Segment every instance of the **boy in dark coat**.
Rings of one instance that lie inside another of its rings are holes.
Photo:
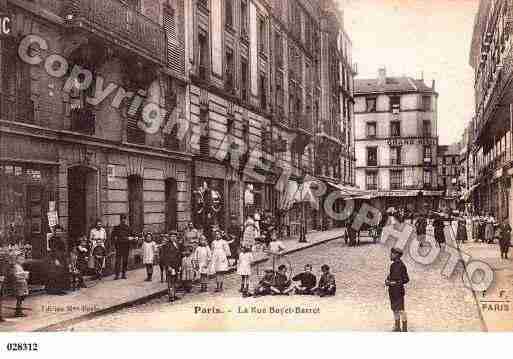
[[[315,275],[311,273],[312,271],[312,264],[306,264],[304,272],[298,274],[292,278],[292,281],[300,283],[296,288],[295,293],[301,295],[311,295],[315,294],[315,288],[317,283],[317,279]]]
[[[317,291],[320,297],[330,296],[334,296],[336,293],[336,281],[334,275],[330,273],[330,267],[325,264],[321,266],[321,270],[322,274],[320,278]]]
[[[176,295],[176,280],[181,267],[182,261],[182,250],[180,245],[179,245],[176,232],[171,232],[169,241],[162,246],[160,252],[160,262],[161,268],[165,271],[169,289],[169,301],[174,301],[180,299]]]
[[[403,253],[402,250],[392,247],[390,257],[392,263],[390,267],[390,272],[386,279],[385,283],[388,288],[391,306],[394,316],[395,323],[393,331],[397,332],[401,331],[400,325],[402,320],[402,332],[407,332],[407,316],[405,311],[404,302],[405,290],[404,285],[408,283],[409,279],[406,266],[401,259]]]
[[[267,269],[265,270],[265,274],[263,277],[259,282],[254,292],[254,297],[268,295],[272,294],[271,290],[271,286],[273,285],[276,273],[271,269]]]

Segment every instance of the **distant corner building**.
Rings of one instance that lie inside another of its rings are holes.
[[[418,210],[422,207],[436,207],[443,192],[438,188],[437,173],[437,150],[438,146],[437,123],[437,106],[438,94],[435,89],[435,82],[428,86],[421,80],[410,77],[388,77],[385,68],[379,68],[377,78],[355,80],[355,138],[356,160],[356,183],[359,187],[373,192],[373,205],[383,210],[391,206],[398,207],[408,206],[410,210]]]

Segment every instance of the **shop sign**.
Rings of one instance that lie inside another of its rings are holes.
[[[12,35],[12,27],[13,29],[11,15],[7,14],[0,14],[0,38],[10,36]]]
[[[436,139],[432,138],[420,138],[416,139],[412,138],[392,138],[387,141],[388,145],[393,146],[416,145],[421,145],[425,146],[436,145]]]

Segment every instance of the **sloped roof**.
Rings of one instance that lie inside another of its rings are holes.
[[[417,80],[410,77],[402,76],[404,77],[386,77],[385,84],[380,84],[379,79],[376,78],[372,79],[355,79],[355,95],[362,94],[377,93],[410,92],[425,92],[434,93],[431,87],[428,87],[423,80]]]

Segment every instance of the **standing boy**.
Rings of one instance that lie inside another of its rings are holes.
[[[396,332],[401,332],[400,324],[402,319],[402,332],[407,332],[407,316],[405,311],[404,300],[405,292],[404,285],[408,283],[409,279],[406,266],[402,261],[401,258],[403,254],[402,250],[392,247],[390,257],[392,263],[390,267],[390,272],[386,279],[385,283],[388,288],[391,306],[394,316],[395,323],[393,331]]]

